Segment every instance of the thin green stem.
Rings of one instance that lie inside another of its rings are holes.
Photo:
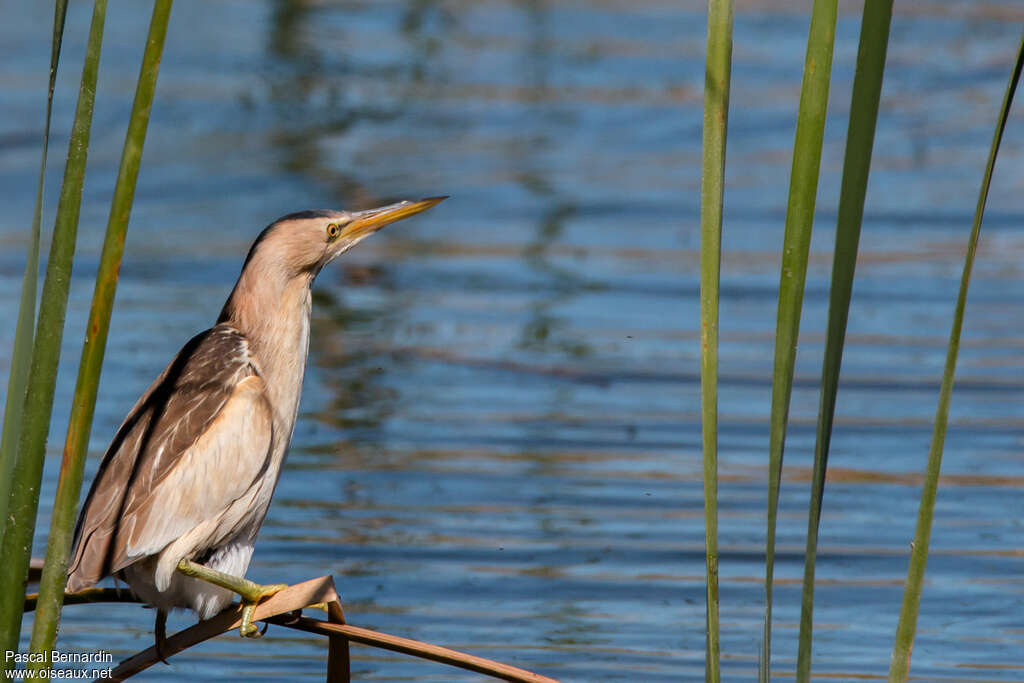
[[[733,8],[732,0],[709,0],[704,110],[701,203],[701,372],[704,507],[705,511],[706,579],[706,682],[717,683],[721,680],[720,667],[719,588],[718,575],[718,467],[717,463],[718,397],[719,293],[726,143],[731,67]]]
[[[770,417],[769,475],[765,577],[765,609],[762,644],[759,662],[759,682],[766,683],[770,677],[772,604],[777,513],[786,428],[788,417],[810,241],[814,214],[828,99],[838,0],[815,0],[811,19],[794,146],[794,151],[786,218],[780,279]]]
[[[852,91],[851,106],[840,195],[830,295],[826,345],[823,365],[806,546],[797,665],[797,682],[804,683],[810,681],[815,569],[818,537],[830,442],[847,324],[882,84],[892,12],[892,0],[865,0],[856,70]]]
[[[82,189],[86,164],[106,6],[106,0],[96,0],[93,13],[78,99],[43,290],[33,348],[31,368],[17,458],[13,473],[10,499],[0,554],[0,635],[3,649],[14,651],[17,647],[22,617],[24,588],[26,583],[37,511],[47,435],[52,409],[77,231]],[[12,662],[4,661],[4,668],[9,670]]]
[[[55,12],[41,160],[31,229],[11,360],[11,366],[2,429],[0,433],[0,520],[6,518],[25,402],[33,342],[39,266],[42,204],[54,92],[67,8],[67,0],[56,0]],[[4,526],[0,524],[0,539],[2,539]]]
[[[126,234],[172,4],[172,0],[156,0],[129,122],[97,276],[67,434],[61,470],[56,492],[45,560],[40,586],[40,594],[30,647],[32,652],[48,654],[54,649],[64,593],[68,560],[76,520],[75,515],[83,477],[83,471]],[[50,665],[48,661],[32,662],[29,667],[42,670]]]
[[[890,683],[903,683],[908,679],[911,655],[915,633],[928,554],[933,517],[959,346],[970,279],[993,170],[1013,99],[1024,65],[1024,35],[1018,47],[1015,65],[1009,80],[991,145],[968,243],[954,315],[939,398],[914,539],[912,544],[904,595],[891,660],[889,678]]]

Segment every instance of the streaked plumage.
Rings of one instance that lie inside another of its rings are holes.
[[[308,348],[312,282],[323,266],[382,226],[433,206],[442,198],[403,203],[365,212],[312,211],[286,216],[264,230],[254,244],[217,324],[189,341],[134,406],[116,434],[102,462],[80,514],[68,575],[67,590],[79,591],[112,574],[122,577],[139,597],[164,612],[173,607],[189,607],[206,619],[230,604],[233,593],[175,570],[183,558],[235,576],[244,576],[253,550],[253,543],[266,514],[294,428]]]
[[[233,599],[228,591],[173,573],[178,560],[198,548],[197,561],[227,573],[244,574],[255,536],[263,518],[273,485],[281,463],[272,461],[273,423],[271,405],[245,335],[224,323],[193,337],[137,403],[117,433],[95,479],[79,522],[78,541],[69,569],[68,591],[82,590],[110,574],[125,570],[125,578],[144,601],[163,607],[188,606],[207,619]],[[151,560],[136,566],[140,559],[201,535],[184,553],[164,553],[162,566]],[[203,553],[227,546],[237,546],[229,556],[203,557]],[[188,583],[193,588],[191,601],[184,596]],[[163,595],[146,590],[151,582]],[[139,577],[143,570],[154,578]],[[221,566],[224,559],[235,567]]]

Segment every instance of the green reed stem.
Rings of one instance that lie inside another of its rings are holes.
[[[124,245],[172,4],[172,0],[156,0],[154,8],[132,108],[99,266],[73,402],[55,500],[30,647],[32,652],[49,654],[53,650],[64,597],[68,559],[76,521],[75,515],[83,477],[83,471]],[[42,670],[50,665],[48,661],[30,663],[30,668]]]
[[[811,19],[794,146],[794,153],[786,218],[779,291],[770,420],[769,474],[765,573],[765,612],[762,644],[759,661],[759,682],[766,683],[770,679],[772,602],[777,514],[785,437],[791,395],[800,319],[815,206],[829,89],[838,0],[815,0]]]
[[[980,189],[967,249],[948,347],[925,478],[900,615],[891,658],[889,683],[903,683],[908,679],[911,654],[916,628],[924,576],[929,549],[930,537],[955,372],[969,283],[994,166],[1013,99],[1024,65],[1024,35],[1018,47],[1015,65],[1006,89]]]
[[[40,251],[41,215],[54,90],[67,8],[67,0],[57,0],[55,10],[41,161],[31,230],[27,252],[26,263],[11,359],[11,364],[2,430],[0,434],[0,520],[6,518],[14,468],[17,457],[17,445],[19,441],[33,345]],[[3,525],[0,525],[0,540],[3,535]]]
[[[806,683],[810,680],[815,569],[819,527],[840,370],[847,324],[882,84],[892,12],[892,0],[865,0],[855,76],[852,89],[851,106],[838,211],[836,239],[833,264],[825,352],[824,356],[809,513],[797,663],[797,682]]]
[[[724,178],[731,67],[733,8],[733,0],[709,0],[703,131],[702,183],[701,192],[701,273],[700,277],[701,335],[701,381],[706,563],[706,683],[720,683],[720,659],[718,559],[718,469],[717,459],[718,395],[719,297]]]
[[[38,504],[48,429],[51,416],[76,238],[83,182],[87,157],[106,7],[106,0],[96,0],[93,13],[78,99],[43,290],[33,347],[32,360],[16,463],[13,472],[11,493],[0,555],[0,645],[0,649],[16,650],[19,637],[24,595]],[[11,663],[4,660],[3,667],[9,670]]]

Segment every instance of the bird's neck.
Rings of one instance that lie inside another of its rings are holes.
[[[248,340],[274,410],[278,428],[284,428],[289,439],[295,423],[308,350],[311,306],[311,278],[289,278],[269,276],[264,270],[258,278],[253,268],[245,268],[225,306],[218,322],[227,323],[242,333]]]

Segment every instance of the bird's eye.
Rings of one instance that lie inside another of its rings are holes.
[[[338,224],[332,223],[327,226],[327,235],[330,240],[336,239],[341,233],[341,229]]]

